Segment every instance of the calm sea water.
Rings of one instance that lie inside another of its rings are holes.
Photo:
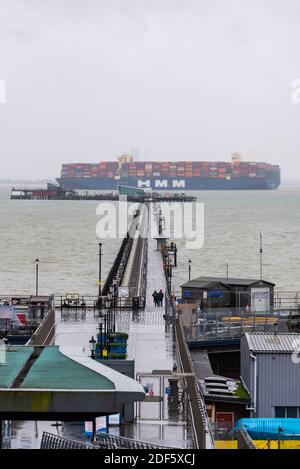
[[[283,187],[276,191],[237,191],[227,192],[219,191],[197,192],[198,201],[204,203],[205,211],[205,243],[201,249],[186,251],[184,240],[177,240],[179,265],[174,274],[173,280],[176,290],[188,277],[188,259],[192,259],[192,277],[203,275],[225,275],[228,261],[230,276],[259,277],[259,231],[264,235],[264,277],[275,282],[278,288],[289,290],[300,290],[300,187]],[[89,201],[10,201],[10,188],[0,186],[0,294],[23,293],[33,293],[35,286],[35,268],[34,261],[38,256],[40,260],[40,293],[64,294],[73,291],[83,294],[97,294],[96,282],[98,274],[98,239],[96,233],[96,224],[99,218],[96,214],[97,202]],[[107,274],[121,241],[117,240],[103,240],[103,277]]]
[[[250,192],[240,191],[224,192],[197,192],[198,202],[203,202],[205,210],[205,245],[200,249],[187,251],[183,240],[176,240],[178,248],[178,268],[174,270],[173,283],[176,289],[188,279],[188,260],[192,259],[192,277],[203,275],[225,275],[228,261],[230,276],[259,277],[259,231],[264,234],[264,277],[275,282],[279,288],[291,291],[300,289],[300,188],[284,187],[276,191],[260,191]],[[98,239],[96,233],[96,224],[99,218],[96,213],[98,202],[48,201],[11,201],[9,187],[0,187],[0,294],[32,294],[35,289],[35,266],[34,261],[38,256],[40,260],[40,293],[64,294],[68,292],[97,295],[96,281],[98,276]],[[34,422],[16,422],[13,426],[12,448],[28,448],[39,447],[39,440],[43,430],[56,433],[50,422],[39,422],[38,428]],[[121,240],[103,240],[103,278],[107,275],[120,245]],[[75,438],[82,438],[82,428],[64,427],[60,431]]]

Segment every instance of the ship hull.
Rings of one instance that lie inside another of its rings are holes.
[[[84,190],[88,191],[105,190],[117,190],[118,185],[122,185],[147,189],[151,189],[155,191],[187,191],[210,190],[273,190],[279,187],[280,183],[280,179],[274,178],[274,179],[243,177],[233,177],[229,179],[225,178],[199,177],[187,178],[137,178],[131,177],[118,179],[106,177],[77,177],[73,178],[70,177],[66,178],[58,178],[57,181],[62,188],[68,190]]]

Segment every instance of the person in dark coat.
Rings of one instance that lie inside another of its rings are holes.
[[[159,295],[157,291],[155,290],[153,294],[152,293],[154,304],[154,306],[157,307],[158,305],[159,300],[158,299],[158,295]]]
[[[161,289],[157,295],[158,299],[158,306],[161,307],[163,306],[163,301],[164,295],[162,290]]]

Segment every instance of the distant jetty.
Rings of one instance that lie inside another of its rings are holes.
[[[170,202],[192,202],[196,200],[195,196],[186,195],[185,193],[175,193],[169,194],[163,193],[149,192],[134,188],[119,185],[118,192],[112,192],[100,194],[92,194],[87,191],[86,193],[81,193],[71,190],[69,191],[53,184],[48,183],[47,188],[19,188],[13,187],[11,191],[11,200],[54,200],[93,201],[101,201],[105,200],[118,201],[122,197],[126,196],[129,202],[149,202],[153,201],[157,202],[161,202],[165,201]]]

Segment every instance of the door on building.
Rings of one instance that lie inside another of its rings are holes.
[[[224,439],[228,438],[228,434],[233,430],[234,424],[234,413],[230,412],[216,412],[216,438]]]
[[[268,312],[270,309],[270,289],[268,288],[252,288],[251,291],[251,310],[255,312]]]

